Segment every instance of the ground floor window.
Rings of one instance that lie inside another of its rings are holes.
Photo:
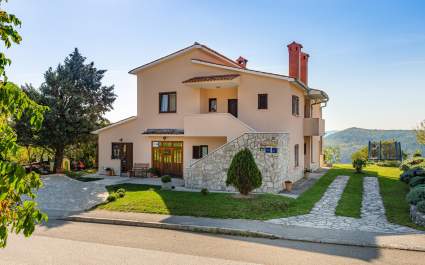
[[[298,167],[299,165],[299,146],[297,143],[294,148],[294,153],[295,167]]]
[[[199,159],[208,155],[208,145],[200,145],[196,146],[193,146],[193,154],[192,158],[195,159]]]

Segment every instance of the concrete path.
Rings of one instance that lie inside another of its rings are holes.
[[[72,179],[62,174],[52,174],[54,175],[41,176],[44,186],[38,191],[38,195],[36,200],[42,210],[48,214],[49,218],[55,218],[62,217],[84,211],[90,209],[106,200],[108,193],[105,186],[127,183],[151,185],[161,185],[161,180],[158,178],[133,178],[113,176],[112,177],[95,174],[86,175],[85,177],[101,178],[103,179],[96,181],[84,182]],[[172,179],[173,185],[178,186],[183,185],[183,180],[179,179]]]
[[[312,210],[309,214],[294,217],[273,219],[267,222],[287,226],[292,225],[315,228],[321,228],[352,231],[361,231],[379,233],[388,233],[392,234],[403,233],[421,233],[414,229],[389,223],[386,218],[383,203],[379,191],[379,184],[376,177],[365,177],[363,183],[364,189],[362,202],[361,217],[360,219],[348,217],[336,216],[335,211],[336,208],[349,178],[348,176],[338,176],[329,187],[321,199],[317,202]]]

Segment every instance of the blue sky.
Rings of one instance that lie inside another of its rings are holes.
[[[248,59],[248,68],[284,74],[288,74],[288,57],[286,45],[294,40],[303,44],[304,50],[310,54],[309,75],[309,86],[326,90],[331,99],[324,112],[328,130],[341,129],[352,127],[391,129],[413,129],[425,116],[425,28],[425,1],[235,1],[174,1],[88,0],[82,1],[10,0],[5,6],[7,10],[17,15],[23,22],[21,31],[23,43],[7,51],[14,62],[8,71],[9,79],[19,84],[30,83],[38,87],[43,81],[43,73],[51,66],[56,66],[76,47],[99,68],[108,70],[105,79],[105,84],[114,84],[118,97],[111,112],[106,115],[112,122],[136,114],[136,78],[127,72],[133,68],[192,44],[196,40],[232,58],[236,58],[241,55]]]

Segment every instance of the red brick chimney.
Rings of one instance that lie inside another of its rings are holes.
[[[300,78],[301,82],[305,84],[307,87],[308,83],[308,64],[309,54],[302,52],[301,51],[301,55]]]
[[[236,61],[239,66],[243,68],[246,68],[248,60],[241,56],[236,60]]]
[[[301,57],[301,50],[303,47],[302,45],[295,42],[290,43],[292,44],[287,45],[289,54],[289,76],[295,78],[299,80],[301,75],[300,73],[301,71],[300,59]]]

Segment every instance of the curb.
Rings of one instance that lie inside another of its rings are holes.
[[[379,244],[367,243],[345,242],[334,240],[320,240],[316,239],[299,237],[295,238],[290,236],[275,235],[269,233],[230,228],[215,227],[183,224],[177,224],[154,222],[139,221],[122,219],[113,219],[93,217],[72,216],[60,219],[67,221],[91,223],[115,225],[142,227],[162,229],[185,231],[227,235],[247,237],[271,239],[277,239],[304,242],[315,243],[339,245],[346,246],[367,247],[387,249],[410,251],[421,252],[425,252],[425,247],[409,247],[401,245],[385,244],[387,243]]]
[[[61,219],[67,221],[82,222],[91,223],[106,224],[128,226],[155,228],[186,231],[193,232],[199,232],[217,234],[231,235],[236,236],[253,237],[271,239],[279,239],[280,237],[267,233],[250,231],[238,229],[216,227],[202,226],[195,225],[175,224],[155,222],[136,221],[132,220],[118,219],[112,219],[91,217],[72,216]]]

